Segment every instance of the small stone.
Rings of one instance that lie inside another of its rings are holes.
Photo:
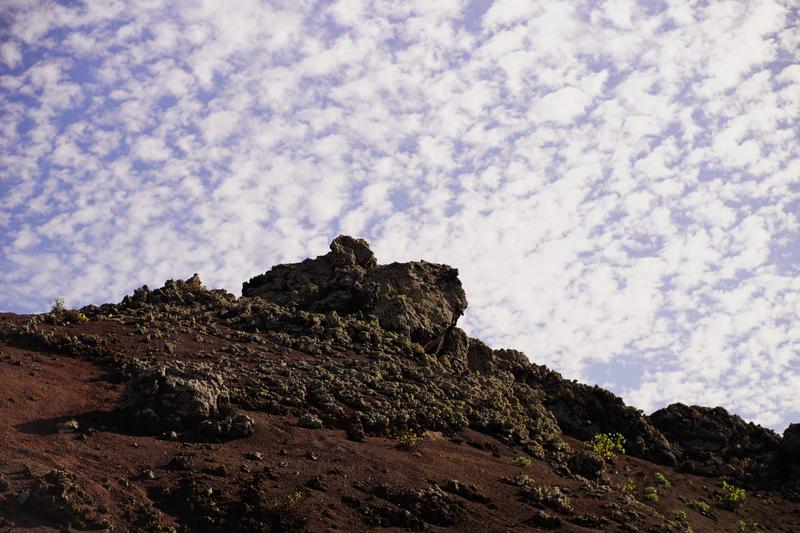
[[[301,416],[298,421],[298,426],[309,429],[318,429],[323,427],[322,421],[319,417],[315,415],[310,413],[306,413]]]
[[[231,422],[229,434],[228,435],[232,438],[241,438],[253,435],[255,423],[253,419],[246,415],[240,415],[233,418]]]
[[[251,451],[244,456],[248,459],[256,461],[260,461],[263,459],[263,455],[260,452],[256,451]]]
[[[142,477],[146,479],[153,480],[156,478],[155,474],[151,469],[147,469],[142,472]]]
[[[167,436],[169,440],[176,441],[178,438],[178,434],[174,431],[170,431]]]
[[[57,424],[57,431],[60,433],[71,433],[75,431],[79,428],[79,424],[77,420],[72,419],[65,422]]]

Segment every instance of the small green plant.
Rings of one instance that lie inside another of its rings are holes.
[[[56,313],[60,313],[66,310],[65,306],[65,302],[64,298],[59,296],[55,298],[51,304],[51,312]]]
[[[636,484],[632,477],[628,477],[624,484],[620,485],[619,488],[620,493],[624,495],[632,495],[636,490]]]
[[[623,435],[619,433],[599,433],[585,443],[585,447],[595,453],[607,460],[609,460],[619,453],[625,453],[624,445],[626,441]]]
[[[655,479],[658,485],[659,485],[666,488],[671,486],[671,482],[660,472],[656,472],[654,476]]]
[[[644,488],[643,493],[645,498],[651,501],[651,502],[656,503],[659,501],[659,496],[658,489],[654,486],[651,485]]]
[[[741,533],[745,533],[749,532],[756,533],[764,533],[764,531],[760,525],[756,522],[749,522],[743,519],[737,522],[738,531]]]
[[[420,445],[420,444],[424,438],[424,433],[419,433],[411,431],[408,431],[403,433],[398,437],[397,448],[406,451],[411,451]]]
[[[687,513],[684,511],[679,509],[674,512],[674,516],[677,521],[681,522],[685,522],[687,519]]]
[[[302,501],[307,495],[305,491],[301,490],[296,490],[290,494],[287,498],[286,503],[286,507],[290,509],[294,507]]]
[[[530,458],[523,456],[519,456],[514,459],[513,462],[516,466],[523,467],[523,468],[528,467],[531,463],[532,462]]]
[[[746,497],[746,491],[724,481],[722,483],[722,493],[719,497],[719,501],[721,506],[727,509],[734,509],[743,503]]]
[[[704,514],[710,512],[711,508],[709,504],[701,500],[697,499],[689,503],[689,507],[690,507]]]

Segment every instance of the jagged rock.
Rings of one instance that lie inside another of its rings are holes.
[[[676,403],[652,413],[649,418],[652,424],[668,438],[683,470],[703,475],[735,475],[736,471],[729,465],[734,462],[745,460],[763,464],[776,451],[781,438],[772,431],[752,423],[746,422],[736,415],[732,415],[719,406],[715,408],[692,406]]]
[[[475,371],[482,373],[489,373],[494,369],[493,358],[493,350],[484,343],[477,339],[469,338],[467,356],[469,369]]]
[[[526,521],[527,524],[539,529],[559,529],[562,525],[562,521],[560,517],[549,514],[543,511],[537,511],[531,518]]]
[[[451,479],[447,481],[442,488],[446,491],[459,496],[468,500],[484,504],[491,503],[491,499],[480,493],[477,487],[473,485],[461,483],[460,481]]]
[[[255,430],[255,423],[253,419],[246,415],[240,415],[233,417],[229,416],[219,420],[203,420],[198,427],[205,434],[212,437],[236,439],[246,437],[252,435]]]
[[[282,306],[318,313],[336,312],[340,315],[364,314],[376,317],[382,329],[400,333],[419,343],[430,353],[440,353],[448,335],[468,305],[456,268],[424,261],[378,265],[366,241],[346,236],[339,236],[331,244],[329,254],[298,263],[274,266],[271,270],[244,283],[242,293],[244,297],[259,297]]]
[[[588,450],[578,450],[567,457],[567,465],[572,473],[582,476],[589,479],[597,479],[603,477],[605,466],[605,460],[597,454]]]
[[[180,305],[203,304],[222,304],[233,301],[234,296],[221,289],[208,290],[202,283],[197,272],[192,277],[186,280],[167,280],[164,286],[152,291],[145,285],[135,290],[133,295],[124,297],[119,307],[134,308],[147,304],[171,304]],[[98,310],[89,310],[95,312]]]
[[[568,514],[572,512],[573,508],[569,498],[561,491],[560,487],[554,486],[547,486],[537,482],[524,474],[518,474],[512,478],[503,478],[503,482],[519,488],[518,495],[522,500],[537,506],[546,507],[557,511],[561,513]]]
[[[439,362],[452,372],[459,373],[469,369],[468,355],[470,344],[470,339],[464,331],[457,327],[453,327],[448,335],[446,336],[438,358]]]
[[[155,367],[140,362],[133,365],[130,378],[115,413],[117,418],[128,429],[137,433],[154,435],[172,431],[181,431],[200,428],[205,433],[223,437],[236,438],[252,434],[253,420],[245,415],[234,416],[228,391],[221,376],[214,374],[200,364],[171,362]]]
[[[516,350],[494,350],[490,352],[482,343],[470,344],[470,367],[483,372],[508,372],[519,383],[523,383],[539,390],[541,403],[555,418],[561,431],[572,437],[587,440],[599,433],[621,433],[626,439],[625,451],[632,455],[662,464],[675,465],[676,460],[669,441],[652,425],[640,410],[625,405],[622,399],[607,390],[564,379],[560,374],[540,365],[531,364],[523,353]]]
[[[318,429],[323,427],[323,423],[321,419],[317,416],[309,413],[305,413],[299,418],[298,423],[299,426],[304,428],[311,429]]]
[[[398,506],[404,509],[427,523],[442,527],[449,527],[458,523],[463,517],[466,512],[466,508],[462,502],[455,499],[442,490],[439,486],[434,484],[429,487],[397,491],[381,484],[372,487],[359,485],[359,489]]]
[[[783,481],[783,486],[785,494],[788,498],[794,501],[800,502],[800,423],[790,424],[783,434],[783,437],[777,450],[774,464],[776,472],[775,478]]]

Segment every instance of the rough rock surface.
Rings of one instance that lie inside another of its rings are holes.
[[[131,376],[116,411],[116,416],[126,428],[134,432],[153,435],[166,432],[199,429],[210,435],[236,438],[248,436],[253,433],[253,421],[245,415],[234,416],[234,411],[230,403],[230,396],[221,376],[212,372],[206,365],[177,362],[171,362],[155,367],[134,360],[130,372]]]
[[[661,464],[674,465],[676,460],[669,441],[648,420],[641,411],[625,405],[621,398],[606,390],[565,379],[558,373],[539,365],[531,364],[523,353],[515,350],[492,350],[481,342],[470,339],[468,358],[470,368],[486,373],[508,372],[519,383],[525,384],[539,391],[542,404],[553,414],[562,432],[572,437],[585,440],[599,433],[620,433],[626,438],[626,452]]]
[[[800,423],[796,423],[791,425],[783,432],[783,437],[778,448],[774,465],[777,471],[775,475],[784,481],[784,490],[787,496],[794,501],[800,502]]]
[[[274,266],[271,270],[244,283],[242,292],[244,297],[260,297],[282,306],[318,313],[336,312],[341,315],[361,313],[376,317],[382,328],[406,335],[432,353],[438,353],[446,340],[446,336],[467,307],[467,300],[458,277],[458,270],[446,265],[429,263],[425,261],[379,265],[365,240],[340,235],[331,244],[329,253],[314,259],[308,259],[300,263]]]
[[[741,466],[744,461],[760,464],[768,463],[780,443],[780,437],[771,430],[746,422],[736,415],[732,415],[720,407],[713,408],[687,405],[676,403],[652,413],[649,418],[653,425],[659,429],[669,440],[683,470],[698,474],[713,475],[725,474],[743,478],[745,473]],[[762,474],[748,465],[748,478]]]

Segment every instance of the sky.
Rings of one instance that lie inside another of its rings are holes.
[[[513,347],[569,377],[607,387],[647,413],[673,402],[720,406],[779,431],[800,417],[800,18],[794,1],[541,1],[507,0],[337,1],[3,1],[0,7],[0,311],[44,312],[58,295],[70,306],[116,302],[139,286],[199,274],[206,285],[240,294],[242,282],[276,264],[324,254],[332,238],[341,233],[367,238],[381,263],[423,259],[458,266],[470,305],[459,325],[495,347]]]

